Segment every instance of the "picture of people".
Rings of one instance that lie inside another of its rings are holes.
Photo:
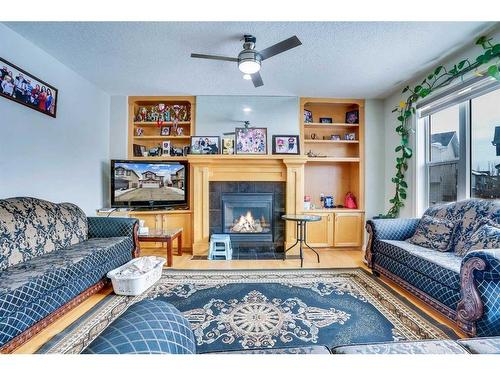
[[[191,154],[219,154],[219,148],[220,138],[217,136],[191,136]]]
[[[359,122],[359,110],[354,110],[346,112],[346,123],[351,124],[358,124]]]
[[[170,134],[170,127],[166,126],[162,127],[161,126],[160,135],[163,136],[169,136]]]
[[[228,136],[223,138],[222,153],[223,154],[227,155],[231,155],[234,154],[234,136]]]
[[[163,141],[162,144],[162,155],[166,155],[169,156],[170,154],[171,145],[171,141]]]
[[[236,144],[236,154],[250,154],[263,155],[267,154],[267,128],[235,128]]]
[[[46,114],[55,118],[56,116],[58,90],[52,86],[31,75],[20,68],[0,57],[0,96],[4,97]]]
[[[300,148],[299,135],[273,135],[273,145],[272,154],[291,154],[296,155],[300,154],[299,148]]]

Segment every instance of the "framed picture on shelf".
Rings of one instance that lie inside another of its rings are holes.
[[[331,135],[330,140],[337,141],[337,140],[341,140],[341,136],[336,134],[332,134],[334,135]]]
[[[258,155],[267,155],[267,128],[235,128],[235,154]]]
[[[313,121],[313,119],[312,112],[308,110],[304,109],[304,123],[312,123]]]
[[[298,135],[273,135],[272,140],[272,154],[285,154],[300,155],[300,144]]]
[[[359,110],[352,110],[354,111],[350,111],[346,112],[346,117],[345,122],[349,124],[359,124]]]
[[[320,117],[319,120],[320,123],[325,123],[329,124],[333,123],[333,122],[332,118],[328,117]]]
[[[160,134],[162,136],[169,136],[170,134],[170,127],[166,126],[162,126],[164,127],[161,127]]]
[[[220,138],[219,136],[191,136],[191,154],[219,154],[219,150]]]
[[[163,141],[162,144],[162,155],[170,155],[171,145],[171,141]]]
[[[58,95],[58,90],[52,86],[6,60],[0,57],[0,96],[18,103],[52,117],[56,118]]]
[[[234,136],[224,136],[222,139],[222,154],[227,155],[233,155],[234,153]]]
[[[139,127],[135,129],[135,135],[138,136],[142,136],[144,132],[144,129],[141,127]]]
[[[356,134],[354,133],[347,133],[344,135],[344,139],[347,140],[356,140]]]
[[[134,157],[140,157],[147,156],[146,146],[135,144],[133,144],[133,153]]]

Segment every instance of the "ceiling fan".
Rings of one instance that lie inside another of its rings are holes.
[[[233,62],[237,62],[239,70],[244,74],[243,79],[251,79],[255,87],[259,87],[263,85],[263,81],[259,71],[260,71],[262,61],[293,48],[300,46],[302,44],[297,36],[293,36],[274,45],[259,51],[255,49],[256,37],[246,34],[243,38],[243,50],[239,53],[237,58],[233,57],[220,56],[216,55],[209,55],[193,53],[191,55],[192,58],[200,58]]]
[[[245,133],[248,132],[249,129],[252,128],[250,121],[246,120],[242,121],[236,121],[234,122],[239,122],[243,123],[243,130]],[[233,132],[224,132],[223,135],[228,136],[232,135],[234,136],[236,134],[234,130]]]

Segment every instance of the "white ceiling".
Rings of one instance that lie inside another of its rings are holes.
[[[495,24],[485,22],[225,22],[7,22],[6,25],[37,45],[111,95],[283,95],[329,97],[382,98],[394,90],[396,86],[435,64],[446,55],[473,41],[475,37]],[[190,58],[190,52],[236,56],[242,48],[241,36],[247,33],[257,36],[256,49],[262,49],[297,34],[303,45],[264,61],[261,72],[265,85],[255,89],[250,81],[244,81],[235,63]]]

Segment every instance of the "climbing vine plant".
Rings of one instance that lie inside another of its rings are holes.
[[[381,216],[388,218],[393,218],[398,217],[401,209],[404,205],[407,195],[408,184],[405,179],[408,168],[408,161],[412,158],[413,152],[409,145],[409,137],[412,132],[410,119],[416,112],[415,105],[417,101],[428,96],[433,92],[450,84],[458,78],[463,79],[464,75],[470,72],[475,72],[475,75],[480,76],[484,74],[478,72],[478,68],[485,64],[490,64],[487,70],[487,74],[495,79],[500,80],[500,44],[494,44],[491,37],[482,36],[476,42],[477,45],[482,47],[482,53],[473,61],[466,59],[459,62],[451,67],[439,66],[432,72],[419,84],[414,87],[406,86],[402,91],[402,95],[408,95],[406,99],[401,101],[392,112],[397,114],[398,125],[395,130],[400,137],[400,144],[394,149],[397,154],[395,167],[396,173],[391,181],[395,184],[395,195],[389,201],[392,205],[386,214]]]

